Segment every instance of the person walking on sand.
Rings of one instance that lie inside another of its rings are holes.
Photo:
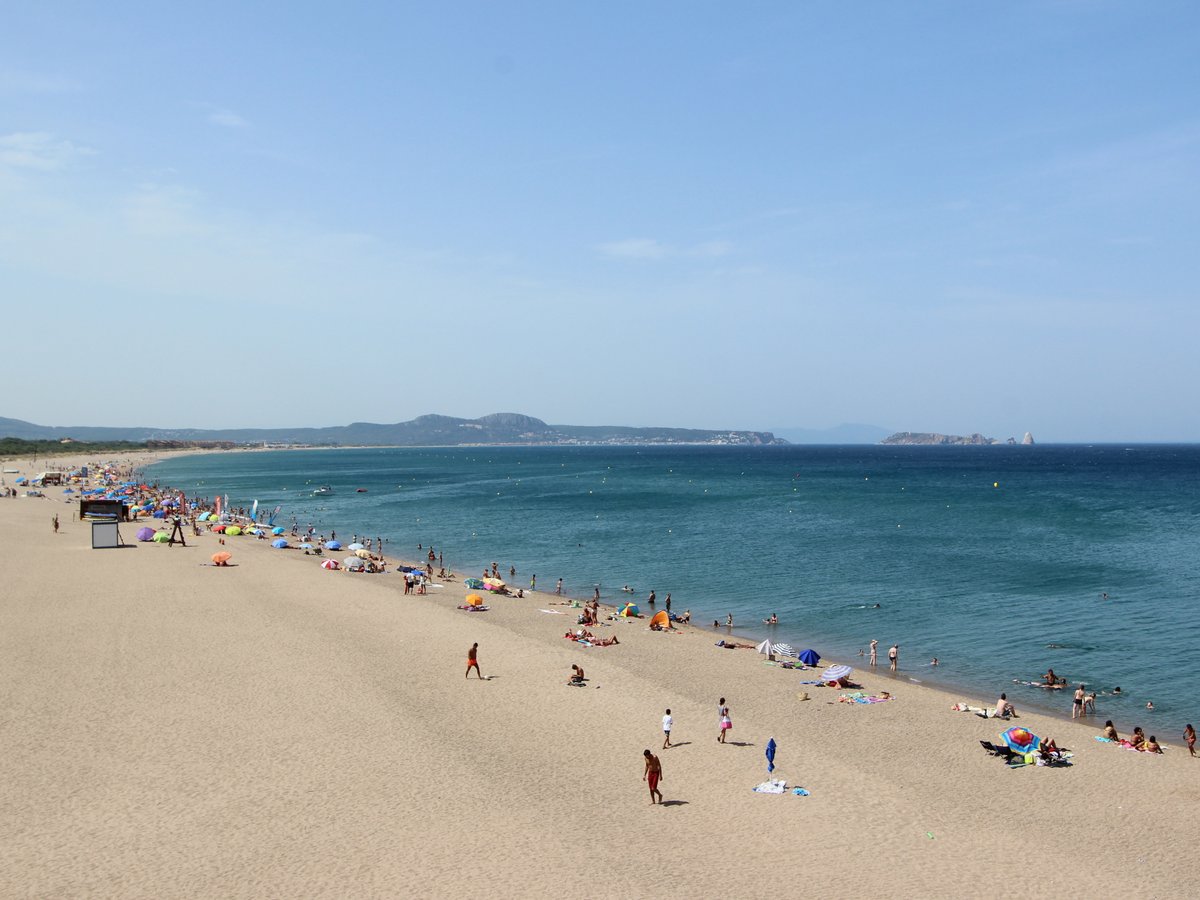
[[[869,665],[873,667],[877,665],[877,656],[878,640],[872,639],[869,646],[870,653],[869,660]]]
[[[658,785],[662,779],[661,761],[648,749],[644,749],[645,768],[643,778],[648,783],[651,799],[651,804],[661,803],[663,798],[661,793],[658,789]]]
[[[1197,756],[1195,749],[1196,737],[1196,732],[1192,724],[1188,723],[1184,729],[1183,736],[1192,758]]]
[[[52,521],[52,525],[54,533],[57,534],[59,531],[59,518],[57,514],[55,514]]]
[[[670,736],[673,724],[673,719],[670,708],[667,708],[662,720],[662,726],[664,734],[663,750],[671,747]]]
[[[476,641],[468,651],[467,664],[467,668],[464,677],[469,677],[469,673],[473,667],[481,681],[482,677],[477,658],[478,652],[478,644]]]
[[[732,727],[729,710],[724,697],[720,697],[718,705],[719,731],[719,735],[717,739],[718,743],[725,743],[727,733]]]
[[[898,654],[898,644],[895,644],[888,650],[889,666],[891,672],[897,672]]]

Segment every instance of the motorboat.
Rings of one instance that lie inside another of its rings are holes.
[[[322,485],[313,491],[314,496],[334,494],[334,492],[331,486],[327,485]]]

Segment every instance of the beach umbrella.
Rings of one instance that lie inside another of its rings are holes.
[[[230,559],[232,554],[228,552],[222,551],[212,555],[211,559],[214,564],[219,565],[225,563]]]
[[[272,529],[272,534],[277,535],[281,535],[285,533],[285,529],[281,526],[277,526]]]
[[[623,617],[635,617],[639,615],[639,608],[635,605],[631,603],[627,603],[625,607],[621,610],[620,615]]]
[[[1040,744],[1040,738],[1022,727],[1014,727],[1009,729],[1001,735],[1002,740],[1012,749],[1018,753],[1025,754],[1036,751]]]
[[[243,533],[240,526],[232,525],[234,526],[228,526],[225,531],[227,535],[235,536],[240,535]]]
[[[806,649],[799,654],[799,659],[805,666],[814,666],[818,664],[821,658],[820,654],[811,649]]]
[[[335,540],[327,541],[324,548],[335,551],[341,549],[341,543]]]
[[[207,512],[203,512],[197,517],[197,521],[207,521],[210,517],[211,513]]]
[[[483,598],[477,594],[469,594],[466,598],[466,604],[472,606],[483,605]]]
[[[768,638],[756,646],[757,652],[764,655],[771,655],[773,651],[771,642]]]
[[[778,655],[792,657],[796,657],[797,653],[792,645],[785,643],[777,643],[772,646],[772,650],[775,655]]]
[[[348,545],[347,549],[354,551],[365,549],[365,545],[360,542],[355,542]]]
[[[282,538],[279,538],[271,542],[271,546],[274,548],[280,549],[288,547],[288,541]]]
[[[138,529],[135,536],[138,541],[144,542],[148,542],[152,540],[155,534],[155,530],[148,527],[143,527]]]
[[[497,580],[487,579],[483,581],[485,589],[491,592],[502,592],[506,589],[506,585],[504,582]]]
[[[314,549],[312,543],[303,543],[299,545],[299,549],[308,550]]]
[[[826,682],[836,682],[849,676],[852,671],[852,667],[844,665],[834,665],[828,667],[821,673],[820,680]]]
[[[225,524],[218,524],[211,529],[215,533],[224,533],[228,527]]]
[[[355,555],[362,559],[369,559],[371,555],[370,552],[364,549],[360,548],[360,549],[355,550]]]
[[[774,772],[775,767],[774,762],[777,746],[773,737],[767,742],[765,753],[767,761],[767,769],[768,773]]]
[[[152,541],[158,543],[165,543],[169,541],[170,537],[167,533],[163,532],[158,532],[153,536]]]
[[[360,570],[365,568],[366,562],[361,558],[356,556],[352,556],[344,559],[344,565],[346,569],[355,570]]]
[[[340,568],[340,564],[336,560],[330,559],[322,560],[321,567],[330,570],[336,570]]]
[[[152,517],[161,519],[165,517],[165,512],[162,510],[157,510],[152,513]]]
[[[265,534],[263,530],[258,528],[254,528],[249,533],[256,536],[261,536]]]

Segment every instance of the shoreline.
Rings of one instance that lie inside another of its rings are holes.
[[[1,720],[12,752],[0,801],[17,827],[5,843],[0,894],[143,897],[460,894],[484,883],[503,896],[562,895],[592,847],[633,849],[632,834],[647,845],[594,866],[582,893],[592,896],[691,897],[730,891],[730,880],[767,867],[802,870],[821,890],[901,896],[972,896],[1011,891],[1012,873],[989,864],[1001,846],[1036,893],[1081,896],[1134,887],[1152,896],[1183,895],[1200,875],[1188,838],[1196,760],[1173,748],[1156,757],[1097,743],[1098,723],[1065,722],[1023,709],[1016,723],[1072,749],[1073,767],[1009,769],[978,746],[1010,725],[948,710],[952,697],[928,685],[854,668],[866,692],[891,691],[892,701],[867,705],[837,702],[842,690],[800,685],[808,673],[768,665],[752,650],[718,651],[718,634],[699,624],[680,634],[650,632],[645,619],[607,622],[592,630],[621,638],[619,646],[584,648],[561,637],[576,619],[553,593],[491,598],[489,613],[461,612],[461,581],[418,597],[403,596],[401,579],[322,571],[317,560],[249,538],[187,537],[187,548],[145,544],[114,551],[92,551],[86,529],[74,521],[53,536],[48,517],[67,508],[59,498],[0,500],[0,538],[20,560],[0,605]],[[763,749],[769,737],[778,741],[777,775],[812,792],[808,797],[758,795],[749,789],[767,778]],[[650,806],[641,777],[643,747],[662,756],[666,807]],[[734,723],[731,744],[717,745],[714,703],[728,696]],[[485,681],[462,679],[463,653],[477,641]],[[676,718],[671,749],[659,751],[663,708]],[[566,686],[572,662],[587,669],[585,689]],[[206,564],[218,546],[235,554],[229,569]],[[1106,847],[1084,870],[1076,864],[1081,846]]]
[[[902,668],[895,677],[886,670],[885,648],[881,648],[881,664],[873,671],[846,646],[844,656],[837,653],[838,640],[818,637],[810,639],[820,646],[834,645],[834,655],[824,656],[822,666],[837,663],[851,666],[859,673],[868,673],[899,683],[935,691],[947,698],[948,706],[963,701],[963,697],[976,697],[989,694],[983,677],[974,679],[968,674],[957,680],[952,676],[944,677],[940,671],[934,679],[928,677],[930,667],[926,665],[914,670]],[[1033,688],[1024,682],[1014,679],[995,686],[986,702],[989,707],[994,704],[1000,693],[1005,692],[1018,708],[1031,710],[1040,715],[1066,723],[1072,723],[1069,690],[1031,694]],[[723,626],[714,629],[705,624],[707,616],[693,617],[693,629],[704,629],[714,634],[714,640],[725,638],[746,642],[756,643],[772,635],[766,626],[735,626],[731,633]],[[1135,710],[1128,714],[1120,712],[1091,713],[1086,721],[1096,721],[1098,729],[1102,729],[1104,721],[1111,718],[1120,733],[1128,732],[1135,725],[1143,725],[1156,716],[1137,715]],[[226,452],[220,449],[194,451],[179,451],[166,453],[145,463],[144,469],[168,457]],[[485,553],[484,557],[473,561],[464,559],[462,568],[475,574],[475,569],[482,567],[489,555]],[[1160,744],[1183,747],[1182,738],[1172,730],[1169,737],[1161,737]],[[389,547],[389,554],[410,566],[424,566],[425,560],[403,558]],[[268,449],[273,452],[278,450],[343,449],[365,449],[361,448],[247,448],[257,452]],[[323,524],[323,528],[333,527],[344,533],[356,527],[330,521]],[[589,600],[590,596],[564,593],[563,599]],[[635,593],[626,597],[644,607],[646,601]],[[601,604],[607,609],[620,608],[610,605],[613,601],[605,599]],[[1051,700],[1060,695],[1065,701],[1057,706]],[[467,571],[461,571],[460,577],[468,577]],[[792,627],[785,622],[783,627]],[[232,452],[246,452],[240,449]]]

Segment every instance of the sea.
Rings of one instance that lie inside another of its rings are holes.
[[[495,560],[512,585],[552,592],[560,577],[569,596],[589,599],[598,585],[605,603],[639,602],[644,613],[652,589],[661,610],[669,592],[675,614],[691,610],[692,622],[751,643],[767,638],[860,667],[870,640],[877,639],[882,671],[888,646],[899,644],[900,678],[993,699],[1003,690],[1020,706],[1069,713],[1072,691],[1051,692],[1032,686],[1048,668],[1099,693],[1098,716],[1175,737],[1200,711],[1200,445],[1103,445],[1008,446],[801,446],[493,447],[290,450],[209,454],[169,459],[146,469],[146,477],[203,497],[226,496],[229,504],[279,512],[275,524],[386,539],[389,557],[416,560],[432,546],[459,576],[478,575]]]

